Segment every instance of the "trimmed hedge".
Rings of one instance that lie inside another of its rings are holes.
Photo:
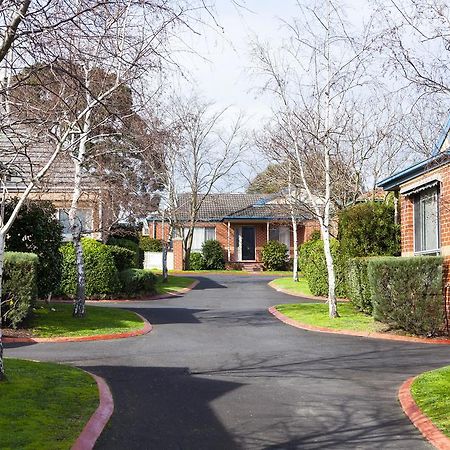
[[[139,246],[142,251],[147,252],[162,252],[163,249],[162,240],[158,239],[154,239],[147,236],[140,236],[139,242]]]
[[[90,238],[82,238],[82,242],[86,280],[86,295],[89,297],[102,297],[117,293],[120,291],[120,283],[118,273],[113,256],[107,245]],[[59,292],[64,295],[71,297],[76,296],[77,277],[75,251],[72,243],[68,243],[61,246],[60,250],[63,256],[62,275]]]
[[[143,268],[143,263],[144,257],[143,252],[140,248],[138,243],[130,239],[111,237],[108,240],[107,244],[129,249],[134,252],[134,259],[133,268]]]
[[[195,252],[190,254],[189,263],[189,268],[192,270],[203,270],[206,268],[206,264],[202,254],[197,252]]]
[[[38,265],[39,261],[38,256],[32,253],[5,252],[4,258],[4,262],[2,304],[2,320],[8,325],[15,328],[29,315],[36,300],[38,291],[37,282]]]
[[[328,296],[328,276],[324,251],[323,242],[321,239],[314,239],[308,241],[299,247],[299,266],[300,270],[307,280],[311,293],[316,296]],[[347,267],[347,260],[340,250],[339,243],[335,238],[330,240],[331,251],[333,258],[336,280],[336,295],[339,297],[347,297],[346,275]]]
[[[348,261],[347,286],[348,297],[354,306],[359,310],[367,314],[371,315],[373,310],[372,299],[372,293],[368,276],[368,266],[372,258],[353,258]]]
[[[221,270],[225,268],[225,265],[223,249],[219,241],[215,240],[206,240],[202,245],[202,255],[205,262],[205,269],[210,270]]]
[[[126,248],[113,245],[109,245],[108,248],[110,252],[114,259],[115,265],[118,271],[120,272],[127,269],[134,268],[135,260],[135,252]]]
[[[375,319],[396,328],[402,329],[413,334],[430,336],[438,334],[441,330],[444,322],[442,286],[442,271],[443,257],[386,257],[372,258],[368,266],[368,273],[371,290],[373,294],[373,314]]]
[[[262,260],[265,270],[274,271],[287,269],[289,262],[288,248],[285,244],[278,241],[268,241],[262,248]]]
[[[156,291],[156,285],[157,277],[151,272],[147,270],[131,268],[123,271],[119,273],[122,288],[122,292],[128,295],[147,294],[154,294]]]

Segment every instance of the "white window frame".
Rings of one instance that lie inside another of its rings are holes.
[[[213,229],[214,231],[214,240],[216,239],[216,235],[217,231],[215,226],[213,227],[206,227],[200,226],[202,227],[194,227],[194,233],[199,230],[203,230],[203,238],[201,246],[206,240],[206,230],[209,229]],[[186,236],[187,231],[190,227],[183,227],[182,232],[183,230],[183,240]],[[192,247],[191,251],[194,252],[200,252],[202,248]]]
[[[93,231],[94,212],[93,208],[77,208],[77,211],[89,211],[90,215],[89,228],[88,230],[83,230],[83,234],[90,235],[94,232]],[[65,208],[58,208],[56,213],[58,221],[62,226],[61,219],[61,213],[63,212],[67,214],[68,214],[68,210]],[[72,239],[72,235],[69,231],[69,233],[64,233],[64,229],[62,233],[63,238],[64,242]]]
[[[280,225],[274,226],[276,225],[270,225],[269,228],[269,240],[273,240],[274,239],[270,239],[270,234],[272,230],[277,230],[278,234],[278,238],[276,239],[275,240],[286,245],[288,249],[289,250],[291,246],[291,242],[290,227],[286,225]],[[288,234],[287,235],[289,242],[287,243],[280,239],[281,238],[281,234],[280,232],[282,228],[286,233],[286,229]]]

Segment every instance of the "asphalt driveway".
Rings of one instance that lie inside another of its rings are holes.
[[[96,445],[98,449],[148,450],[283,449],[431,449],[404,415],[396,399],[398,388],[407,377],[434,368],[450,364],[450,347],[386,341],[302,331],[281,323],[266,311],[273,304],[297,302],[296,298],[276,292],[267,286],[268,278],[257,276],[217,276],[202,279],[195,290],[180,298],[127,304],[125,308],[136,310],[154,324],[154,330],[147,336],[112,341],[42,344],[7,347],[6,356],[58,361],[77,365],[105,378],[111,387],[115,402],[115,413]]]

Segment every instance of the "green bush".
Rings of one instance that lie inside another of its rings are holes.
[[[442,268],[443,258],[425,256],[423,257],[386,257],[372,258],[368,266],[370,288],[373,294],[373,314],[375,319],[387,324],[393,328],[402,329],[409,333],[432,336],[440,332],[444,323],[442,284]]]
[[[204,270],[206,267],[205,261],[201,253],[200,253],[195,252],[190,254],[189,263],[189,268],[192,270]]]
[[[378,256],[378,255],[393,256],[400,254],[400,226],[394,222],[394,206],[392,201],[388,202],[368,202],[351,206],[340,212],[339,217],[339,231],[338,235],[342,252],[351,257]]]
[[[156,291],[156,285],[157,277],[151,272],[147,270],[131,268],[123,271],[119,273],[122,288],[122,292],[128,295],[150,294],[154,294]]]
[[[114,258],[108,246],[90,238],[82,238],[82,242],[86,283],[86,295],[89,297],[102,297],[119,293],[120,285],[117,269],[115,265]],[[67,243],[60,248],[63,258],[62,275],[59,293],[72,297],[76,296],[77,278],[75,251],[72,243]]]
[[[5,252],[4,259],[3,286],[2,297],[2,320],[8,325],[15,328],[28,316],[36,300],[38,289],[37,284],[38,262],[38,255],[31,253],[9,252]]]
[[[33,253],[37,254],[39,259],[37,274],[38,296],[42,298],[55,291],[60,283],[61,271],[61,255],[58,250],[62,242],[62,229],[56,217],[56,210],[50,202],[44,201],[35,202],[29,201],[22,207],[7,236],[6,243],[6,251]],[[6,204],[5,215],[7,219],[12,212],[17,202],[18,201],[14,200]]]
[[[348,296],[355,307],[359,310],[367,314],[372,314],[373,309],[372,300],[372,294],[368,277],[368,265],[371,259],[372,258],[351,258],[348,262],[347,284]]]
[[[147,252],[162,252],[162,240],[158,239],[154,239],[147,236],[140,236],[139,246],[142,251]]]
[[[299,247],[299,269],[305,277],[307,281],[312,294],[318,296],[328,296],[328,276],[324,252],[323,241],[318,239],[308,241]],[[336,239],[331,239],[330,244],[333,260],[336,279],[336,295],[339,297],[347,297],[347,289],[345,276],[347,268],[347,260],[340,250],[339,243]]]
[[[126,248],[113,245],[109,245],[108,248],[110,252],[114,259],[115,265],[118,271],[120,272],[127,269],[134,268],[135,262],[135,252]]]
[[[287,246],[283,243],[276,241],[268,241],[262,248],[262,261],[264,266],[264,270],[274,271],[279,270],[286,270],[289,263],[288,250]]]
[[[219,241],[215,240],[206,240],[202,245],[202,255],[205,262],[205,268],[208,270],[221,270],[225,268],[225,265],[223,249]]]
[[[143,252],[140,248],[138,243],[133,240],[129,239],[122,238],[110,237],[107,243],[109,245],[114,245],[119,247],[126,248],[134,252],[134,261],[133,268],[143,268],[143,261],[144,257]]]

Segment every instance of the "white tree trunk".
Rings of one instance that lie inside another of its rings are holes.
[[[293,252],[293,279],[294,283],[299,281],[298,276],[298,238],[297,221],[294,215],[292,215],[293,237],[293,247],[294,245]]]
[[[2,310],[1,306],[2,292],[3,272],[4,264],[5,242],[5,234],[0,233],[0,382],[5,378],[5,374],[3,358],[3,351],[2,330]]]
[[[333,259],[331,252],[330,240],[329,225],[322,226],[322,230],[324,249],[328,278],[328,293],[329,315],[332,319],[333,318],[339,317],[337,309],[337,301],[335,292],[336,284],[335,273]]]

